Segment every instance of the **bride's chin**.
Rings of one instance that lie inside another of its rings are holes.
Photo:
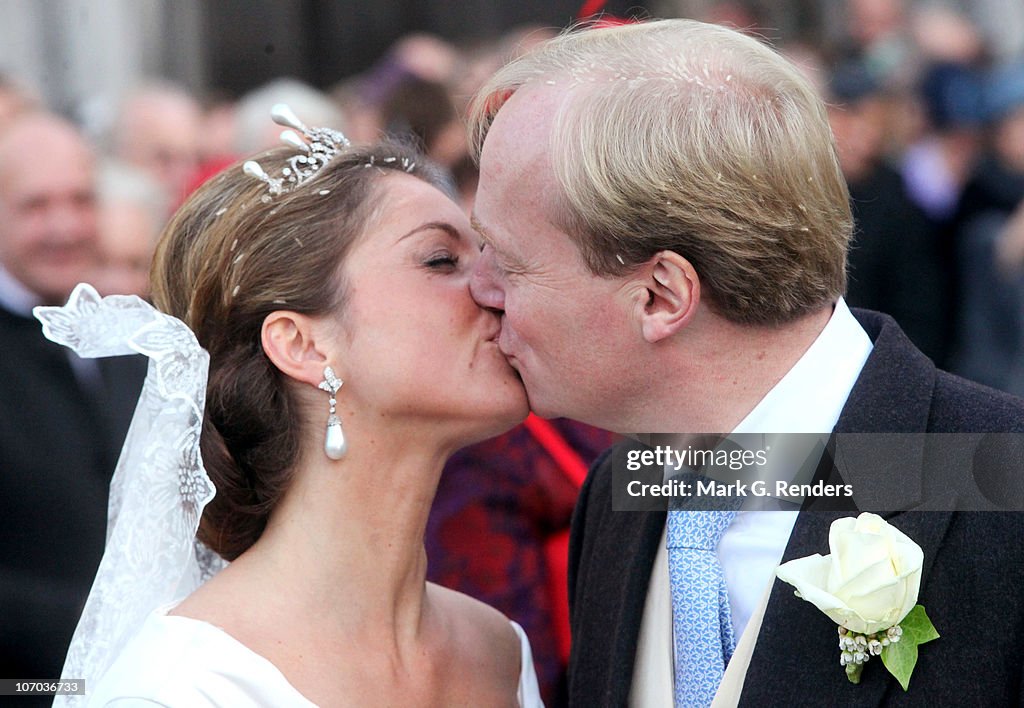
[[[524,394],[521,403],[509,406],[507,410],[494,411],[493,415],[482,415],[475,418],[472,429],[467,429],[464,437],[459,440],[459,448],[465,447],[502,435],[524,421],[530,411]]]

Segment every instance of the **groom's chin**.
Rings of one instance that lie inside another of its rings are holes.
[[[541,418],[548,419],[563,417],[567,417],[564,411],[560,408],[554,405],[549,398],[531,393],[530,388],[526,388],[530,411],[535,415]]]
[[[523,372],[514,366],[517,374],[524,387],[530,412],[538,417],[546,419],[563,418],[561,417],[573,418],[572,411],[568,410],[565,404],[570,391],[560,390],[558,386],[538,385],[536,377],[528,375],[524,376]]]

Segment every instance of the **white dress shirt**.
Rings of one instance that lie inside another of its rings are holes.
[[[734,429],[732,433],[827,433],[833,429],[844,405],[873,347],[869,337],[850,312],[844,300],[840,298],[828,323],[802,357]],[[735,636],[739,640],[783,556],[798,513],[786,511],[740,511],[723,536],[718,548],[718,555],[723,567]],[[631,707],[662,707],[672,705],[674,681],[672,619],[666,539],[663,533],[650,579],[636,653],[630,699]]]
[[[43,300],[37,295],[26,287],[4,268],[0,265],[0,306],[12,313],[32,320],[34,307],[43,304]],[[77,380],[86,390],[92,389],[100,384],[100,370],[97,360],[79,357],[71,348],[64,348],[70,364]]]
[[[9,311],[26,318],[32,318],[32,308],[43,303],[42,299],[23,285],[1,265],[0,267],[0,305]]]

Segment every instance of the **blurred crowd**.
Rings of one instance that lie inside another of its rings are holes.
[[[847,301],[852,306],[882,311],[894,316],[915,343],[942,368],[993,387],[1024,396],[1024,156],[1024,57],[1000,57],[980,27],[954,4],[895,0],[850,0],[844,4],[846,32],[835,42],[781,42],[776,46],[808,74],[825,99],[843,173],[849,185],[856,228],[850,253]],[[713,2],[705,6],[703,19],[753,28],[766,27],[749,3]]]
[[[849,303],[893,314],[917,345],[943,367],[997,388],[1024,394],[1021,275],[1024,252],[1024,216],[1017,216],[1024,180],[1024,59],[995,58],[979,26],[945,3],[913,3],[902,0],[851,0],[846,4],[847,32],[838,42],[781,42],[778,47],[813,78],[827,102],[843,170],[849,181],[858,228],[851,254]],[[310,124],[338,127],[355,141],[368,141],[383,133],[411,136],[449,174],[452,193],[468,211],[472,205],[477,171],[468,156],[462,117],[475,88],[502,62],[550,36],[553,29],[520,28],[495,41],[456,46],[432,35],[419,34],[402,37],[371,69],[321,90],[293,78],[279,78],[237,99],[211,89],[200,96],[158,79],[129,90],[117,106],[97,112],[81,127],[83,137],[101,157],[96,182],[98,221],[94,262],[81,272],[103,292],[144,292],[148,255],[166,215],[199,183],[232,162],[276,144],[278,129],[267,117],[272,103],[287,102]],[[729,23],[771,37],[751,2],[698,2],[699,19]],[[0,77],[0,131],[21,112],[42,108],[33,89],[10,75]]]
[[[1024,237],[1020,204],[1024,196],[1024,59],[996,60],[980,31],[967,17],[941,5],[923,5],[911,13],[895,0],[852,1],[849,40],[829,53],[804,47],[788,48],[795,60],[820,79],[843,170],[850,188],[856,231],[850,254],[849,304],[893,314],[917,345],[941,367],[996,388],[1024,396]]]
[[[920,348],[942,367],[997,388],[1024,395],[1024,58],[997,60],[979,26],[948,6],[885,0],[850,0],[846,36],[830,45],[792,42],[778,46],[812,77],[826,101],[857,224],[850,256],[849,304],[891,313]],[[129,89],[106,121],[77,122],[48,113],[34,89],[13,76],[0,76],[0,308],[21,328],[33,304],[62,304],[76,282],[91,281],[102,294],[146,294],[149,263],[159,232],[171,212],[191,190],[229,164],[277,144],[280,129],[268,119],[271,105],[286,102],[307,124],[338,128],[357,143],[385,133],[410,137],[448,174],[451,194],[468,212],[477,185],[462,119],[473,92],[502,62],[551,36],[552,29],[520,28],[497,40],[458,47],[423,33],[402,38],[370,70],[322,90],[284,76],[236,99],[211,90],[200,95],[158,79]],[[27,629],[0,624],[0,662],[5,676],[54,677],[103,545],[104,493],[128,418],[91,432],[104,454],[48,458],[68,423],[42,410],[35,421],[22,404],[39,393],[7,386],[0,394],[5,422],[0,421],[0,470],[4,471],[0,605],[23,608]],[[558,705],[562,657],[552,619],[544,543],[569,523],[576,486],[538,436],[521,427],[504,437],[463,453],[443,482],[429,536],[432,577],[476,595],[505,611],[529,630],[548,704]],[[25,501],[26,478],[59,466],[95,479],[95,488],[48,491],[67,498],[57,521]],[[80,402],[83,421],[96,411],[102,377],[89,365],[61,354],[41,374],[65,377],[52,394]],[[612,438],[602,432],[560,420],[553,434],[588,463]],[[699,18],[755,29],[763,26],[743,2],[703,3]],[[6,359],[19,341],[5,325],[0,342]],[[19,453],[25,434],[45,442]],[[50,617],[58,626],[36,631],[38,617]],[[76,525],[67,519],[85,513],[90,521]],[[20,366],[34,366],[42,359],[34,354]],[[70,604],[72,613],[52,610]]]

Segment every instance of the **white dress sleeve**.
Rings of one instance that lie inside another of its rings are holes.
[[[538,681],[532,656],[532,650],[527,635],[520,625],[512,620],[511,624],[520,640],[521,648],[521,668],[518,692],[518,700],[520,708],[545,708],[540,693]]]

